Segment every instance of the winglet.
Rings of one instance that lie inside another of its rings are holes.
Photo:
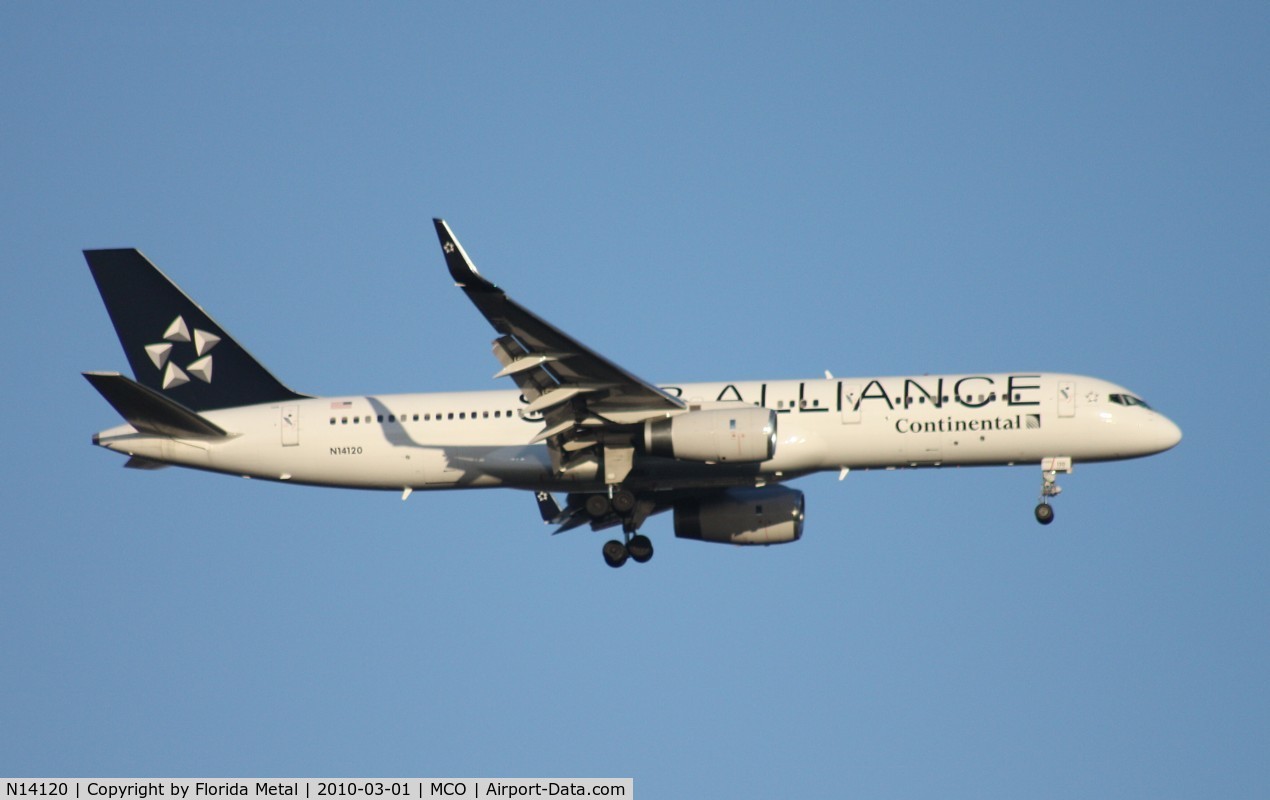
[[[501,292],[496,285],[481,276],[445,221],[434,217],[433,222],[451,275],[457,285],[468,291],[487,292]]]
[[[539,510],[544,523],[551,524],[557,524],[561,517],[561,510],[557,502],[551,494],[544,490],[536,492],[536,498]]]

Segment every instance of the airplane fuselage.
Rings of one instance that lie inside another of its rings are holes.
[[[762,406],[777,413],[777,441],[774,456],[762,462],[710,464],[639,454],[625,485],[640,491],[754,485],[778,482],[821,470],[1038,464],[1046,457],[1069,457],[1075,463],[1140,457],[1167,450],[1180,440],[1179,428],[1121,387],[1098,378],[1054,373],[976,374],[670,384],[660,387],[694,407]],[[516,390],[500,391],[322,397],[205,411],[202,416],[231,435],[219,439],[174,437],[143,433],[126,424],[100,433],[93,440],[105,448],[147,460],[249,477],[315,485],[395,491],[491,487],[590,492],[605,486],[598,460],[583,461],[562,472],[554,470],[547,443],[530,443],[544,426],[541,414],[527,412],[525,398]]]
[[[639,529],[653,515],[672,511],[675,537],[714,543],[769,545],[799,540],[806,520],[804,495],[783,482],[814,472],[933,467],[1028,464],[1041,469],[1041,487],[1034,517],[1045,526],[1053,522],[1058,475],[1076,463],[1134,458],[1168,450],[1182,438],[1178,427],[1121,386],[1085,376],[1032,372],[797,380],[654,384],[640,378],[523,306],[478,271],[443,219],[432,220],[450,278],[497,333],[490,350],[515,390],[313,397],[285,386],[140,252],[129,248],[84,251],[133,373],[87,372],[83,376],[128,423],[96,434],[93,443],[132,456],[126,466],[145,469],[174,465],[262,479],[311,485],[396,491],[502,487],[534,491],[540,518],[561,532],[588,525],[594,531],[620,527],[622,538],[605,542],[601,552],[610,567],[651,559],[654,545]],[[567,494],[562,506],[552,492]]]

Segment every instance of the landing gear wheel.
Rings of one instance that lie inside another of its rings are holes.
[[[602,494],[593,494],[588,496],[585,502],[585,508],[588,514],[594,519],[598,519],[604,516],[610,511],[611,505],[608,497]]]
[[[635,535],[630,540],[626,548],[629,553],[630,557],[638,563],[645,563],[651,559],[653,555],[653,546],[651,540],[647,537],[643,535]]]
[[[626,516],[634,509],[637,499],[634,493],[625,489],[621,489],[614,493],[611,500],[611,504],[614,511],[621,516]]]
[[[1054,511],[1049,502],[1050,498],[1057,497],[1062,491],[1061,487],[1057,485],[1057,476],[1059,472],[1068,473],[1072,472],[1072,457],[1046,457],[1041,460],[1042,478],[1042,484],[1039,502],[1035,509],[1035,516],[1038,522],[1043,525],[1048,525],[1054,520]]]
[[[617,540],[609,540],[603,547],[602,551],[605,562],[611,567],[616,568],[623,566],[627,560],[630,554],[626,546],[621,542]]]

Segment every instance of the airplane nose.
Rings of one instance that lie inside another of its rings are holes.
[[[1156,423],[1159,451],[1162,451],[1170,449],[1177,445],[1182,439],[1182,433],[1179,426],[1178,426],[1166,417],[1159,415]]]

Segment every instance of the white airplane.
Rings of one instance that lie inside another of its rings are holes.
[[[1057,475],[1080,463],[1136,458],[1169,450],[1181,440],[1181,429],[1134,394],[1108,381],[1076,375],[1030,372],[823,379],[656,384],[641,380],[521,306],[478,272],[444,220],[433,220],[450,274],[496,331],[492,352],[516,389],[500,391],[313,397],[286,388],[136,249],[89,250],[84,253],[136,378],[96,371],[84,375],[128,423],[93,435],[94,444],[130,456],[126,466],[148,470],[173,465],[296,484],[399,491],[404,501],[415,490],[506,487],[536,492],[541,517],[562,531],[588,524],[594,530],[620,527],[622,538],[605,542],[603,556],[612,567],[652,558],[652,543],[638,531],[649,516],[672,509],[676,537],[737,545],[768,545],[799,540],[804,526],[804,494],[784,484],[812,472],[950,466],[1029,465],[1043,472],[1036,520],[1051,523]],[[568,493],[563,508],[551,492]]]

